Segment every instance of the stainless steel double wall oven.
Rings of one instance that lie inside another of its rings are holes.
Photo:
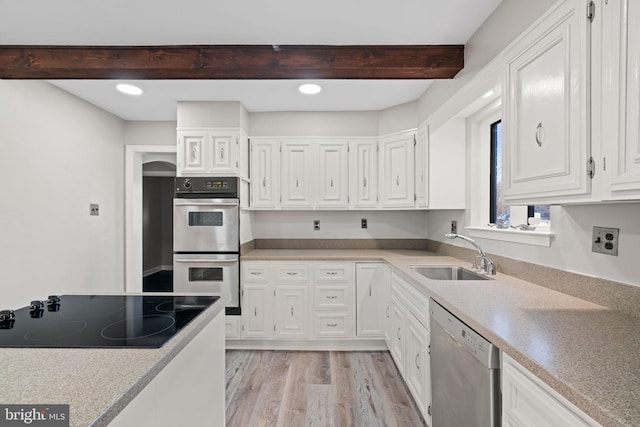
[[[239,282],[240,278],[239,257],[239,212],[238,177],[177,177],[175,180],[173,229],[174,237],[174,291],[215,295],[226,298],[226,314],[240,314],[240,305]]]

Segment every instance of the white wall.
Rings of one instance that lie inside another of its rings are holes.
[[[72,292],[124,291],[124,208],[123,203],[124,181],[124,121],[45,82],[39,81],[13,81],[1,80],[0,85],[0,178],[4,186],[0,219],[0,289],[3,308],[22,307],[34,299],[45,299],[48,295]],[[89,203],[99,203],[101,216],[89,216]]]
[[[378,133],[380,135],[385,135],[409,129],[417,128],[418,124],[418,105],[417,101],[414,101],[382,110],[379,112]]]
[[[174,121],[127,121],[125,124],[125,145],[176,145],[176,129],[177,123]]]
[[[342,239],[386,239],[390,238],[405,239],[418,239],[427,237],[426,216],[425,211],[378,211],[255,211],[255,238],[282,238],[325,239],[329,238]],[[367,218],[368,228],[363,230],[360,226],[360,218]],[[313,220],[320,220],[321,229],[317,231],[313,230]]]

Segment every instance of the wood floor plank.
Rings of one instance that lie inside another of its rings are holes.
[[[349,359],[346,352],[331,352],[330,357],[330,362],[332,367],[331,374],[332,381],[334,392],[334,399],[333,418],[335,426],[355,426],[355,422],[353,398],[354,392],[351,380],[351,367]]]
[[[282,397],[284,393],[287,378],[291,363],[290,352],[270,352],[269,358],[263,360],[266,380],[264,382],[260,390],[260,397],[252,409],[252,415],[249,421],[249,426],[274,426],[276,425],[282,404]]]
[[[288,374],[281,406],[277,422],[277,427],[303,426],[305,422],[306,418],[308,383],[308,367],[311,356],[311,352],[293,352],[292,361]]]

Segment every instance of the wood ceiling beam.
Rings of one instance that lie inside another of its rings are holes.
[[[445,79],[452,78],[464,67],[464,45],[374,45],[327,46],[313,45],[227,45],[204,46],[194,45],[190,46],[0,46],[0,79]]]

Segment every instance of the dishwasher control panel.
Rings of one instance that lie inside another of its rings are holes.
[[[430,304],[431,324],[433,328],[433,322],[435,322],[444,329],[450,337],[462,345],[479,360],[491,367],[498,368],[499,364],[498,350],[495,346],[432,299]]]

